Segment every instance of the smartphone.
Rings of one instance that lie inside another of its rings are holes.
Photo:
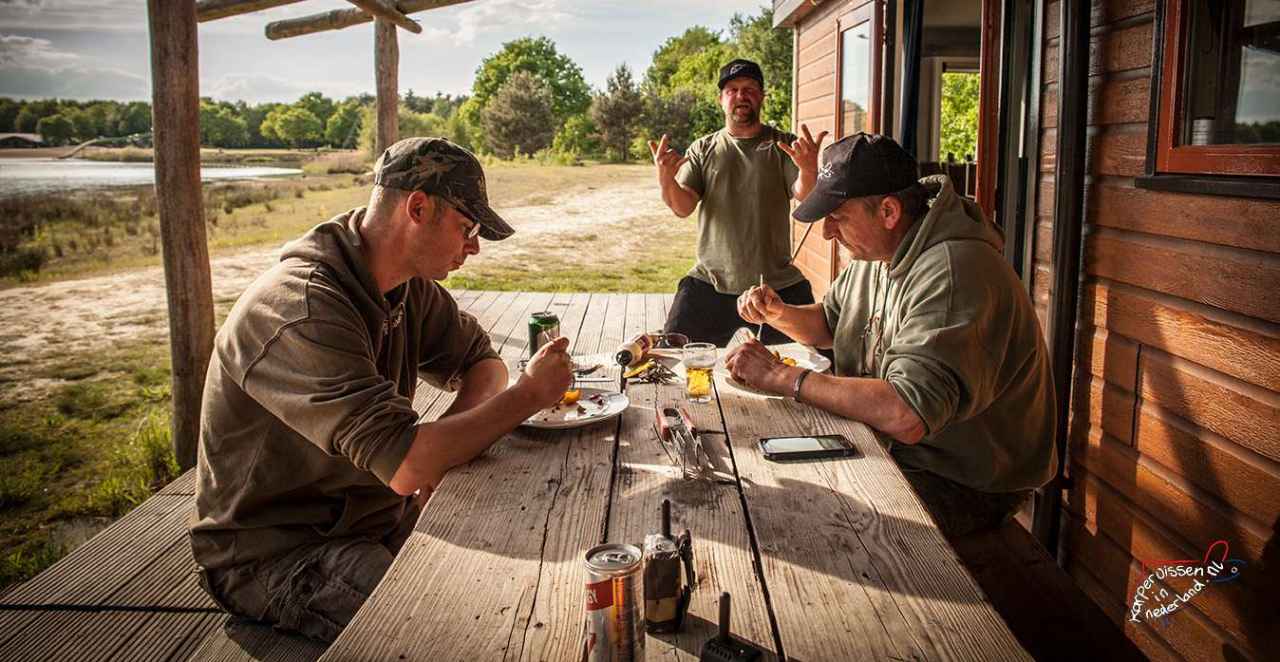
[[[826,434],[822,435],[808,435],[761,438],[759,442],[760,449],[766,459],[773,461],[786,461],[818,459],[840,457],[855,457],[861,455],[848,439],[838,434]]]

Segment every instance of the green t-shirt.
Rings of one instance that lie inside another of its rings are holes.
[[[724,129],[698,139],[687,149],[688,162],[677,172],[677,182],[699,194],[697,262],[689,275],[711,284],[720,293],[736,295],[757,284],[761,275],[776,291],[804,280],[804,276],[790,261],[790,200],[798,170],[791,158],[776,145],[776,141],[793,142],[797,137],[766,125],[756,137],[744,139],[734,138]]]

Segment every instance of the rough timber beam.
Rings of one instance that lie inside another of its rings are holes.
[[[373,17],[361,9],[335,10],[271,23],[266,26],[265,31],[267,38],[276,40],[324,31],[341,29],[355,25],[371,22]],[[397,11],[405,15],[416,12],[464,3],[471,0],[400,0],[394,4]]]
[[[239,15],[299,2],[303,0],[200,0],[196,3],[197,21],[202,22]]]
[[[419,24],[403,15],[390,4],[388,0],[348,0],[349,3],[378,18],[386,20],[401,28],[416,34],[421,33],[422,29]]]

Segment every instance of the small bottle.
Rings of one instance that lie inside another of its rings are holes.
[[[646,333],[640,333],[624,344],[620,345],[614,357],[617,364],[621,366],[628,367],[638,364],[653,346],[652,337]]]

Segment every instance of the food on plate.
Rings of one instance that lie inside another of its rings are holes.
[[[566,405],[571,405],[577,403],[581,396],[581,391],[577,389],[572,389],[565,392],[559,404]]]
[[[790,357],[785,357],[781,356],[779,352],[775,350],[770,350],[776,360],[777,360],[788,366],[792,366],[793,367],[797,365],[797,361]]]

